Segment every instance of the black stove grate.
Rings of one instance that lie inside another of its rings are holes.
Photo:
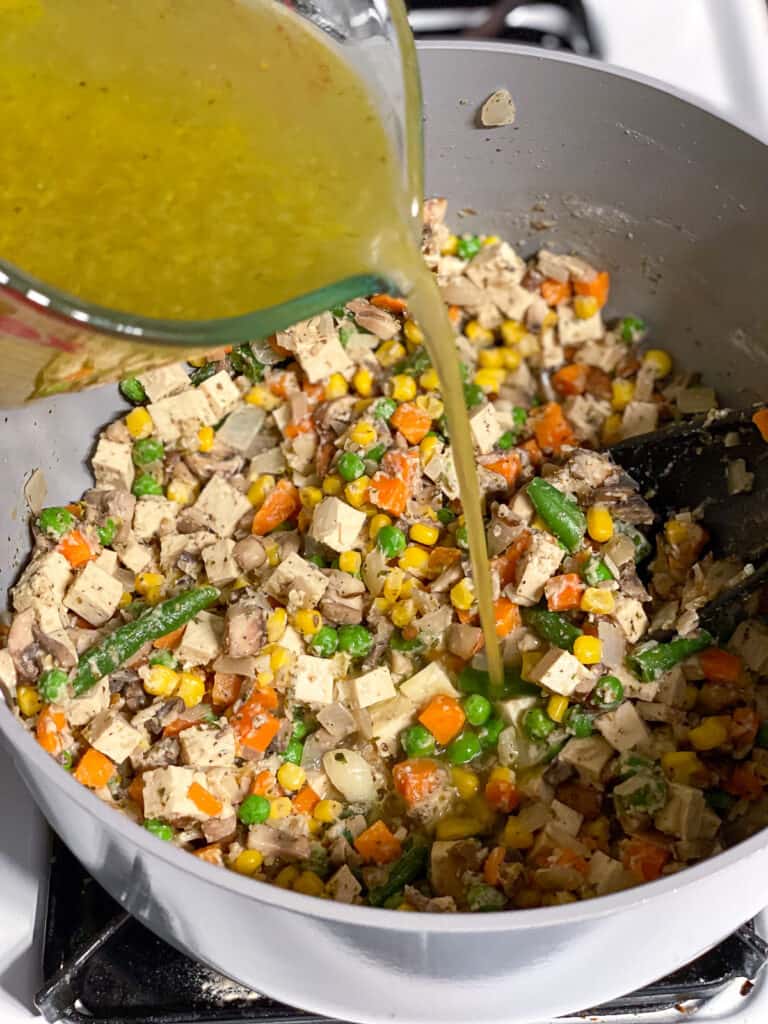
[[[50,874],[43,963],[46,984],[36,997],[36,1004],[46,1021],[67,1024],[312,1024],[326,1020],[256,994],[170,947],[121,909],[56,839]],[[623,998],[557,1022],[650,1022],[656,1024],[681,1019],[728,992],[742,1008],[768,955],[768,946],[749,923],[710,952],[658,982]]]

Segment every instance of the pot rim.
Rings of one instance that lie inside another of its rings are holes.
[[[497,933],[569,925],[594,920],[657,900],[724,872],[758,854],[767,844],[761,832],[721,853],[673,875],[617,893],[567,905],[481,914],[462,912],[447,914],[424,913],[404,914],[388,909],[349,905],[299,894],[211,865],[168,843],[162,842],[122,814],[104,804],[58,765],[22,726],[0,694],[0,735],[5,738],[9,750],[33,765],[36,779],[45,779],[110,831],[115,830],[149,857],[153,857],[216,888],[232,892],[253,903],[264,903],[290,912],[351,927],[370,928],[407,933],[439,932],[444,934]],[[730,129],[742,132],[768,152],[768,146],[747,129],[723,118],[699,99],[642,74],[569,54],[538,53],[526,47],[493,41],[437,41],[418,44],[419,50],[493,52],[536,61],[554,61],[575,65],[594,72],[630,80],[643,87],[663,92]]]

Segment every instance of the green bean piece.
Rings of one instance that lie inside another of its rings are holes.
[[[264,371],[264,366],[256,357],[249,342],[233,348],[229,356],[229,363],[235,373],[246,376],[251,383],[257,383],[263,379]]]
[[[206,362],[201,366],[196,368],[190,376],[190,383],[195,387],[197,387],[212,376],[217,372],[217,364],[213,362]]]
[[[536,477],[531,481],[526,492],[537,511],[555,537],[563,543],[569,552],[573,553],[580,547],[586,528],[586,518],[576,502],[541,477]]]
[[[602,582],[614,580],[614,575],[604,560],[595,556],[591,556],[583,571],[583,578],[589,586],[595,587]]]
[[[654,643],[635,651],[627,660],[628,667],[642,682],[652,682],[684,660],[714,644],[713,638],[707,631],[701,631],[696,637],[688,638],[679,637],[667,643]]]
[[[522,608],[522,621],[543,639],[555,646],[572,652],[575,640],[582,635],[582,630],[573,624],[559,613],[540,608]]]
[[[428,860],[429,850],[427,846],[420,843],[416,843],[407,849],[391,868],[387,879],[382,885],[374,887],[368,892],[368,901],[371,906],[381,907],[391,898],[398,893],[408,884],[416,880],[425,872]]]

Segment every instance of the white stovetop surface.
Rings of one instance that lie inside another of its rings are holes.
[[[605,60],[669,82],[698,96],[721,113],[768,141],[768,62],[765,58],[768,39],[768,8],[764,0],[584,0],[597,26]],[[41,982],[39,933],[41,929],[48,848],[46,828],[6,754],[0,751],[0,1024],[26,1024],[35,1017],[31,999]],[[768,985],[761,984],[757,995],[747,1005],[750,1010],[727,1017],[728,1024],[759,1024],[768,1019]]]

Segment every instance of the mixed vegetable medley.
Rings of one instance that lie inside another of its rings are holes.
[[[661,348],[639,349],[647,328],[636,316],[604,323],[610,276],[579,258],[542,251],[527,263],[497,237],[454,236],[444,222],[445,201],[426,203],[423,247],[455,326],[485,512],[497,631],[507,669],[502,686],[489,680],[439,379],[405,301],[380,294],[325,313],[263,342],[222,351],[196,365],[158,368],[120,385],[131,408],[102,432],[91,458],[95,487],[69,505],[40,510],[33,525],[35,552],[12,592],[13,613],[0,650],[0,679],[24,727],[78,781],[159,839],[240,874],[322,898],[410,911],[487,911],[566,903],[649,881],[712,854],[768,823],[768,687],[768,630],[755,617],[742,622],[724,648],[699,628],[697,610],[745,569],[714,557],[693,511],[654,526],[651,508],[603,448],[716,401]],[[674,636],[668,643],[646,639],[659,628]]]

